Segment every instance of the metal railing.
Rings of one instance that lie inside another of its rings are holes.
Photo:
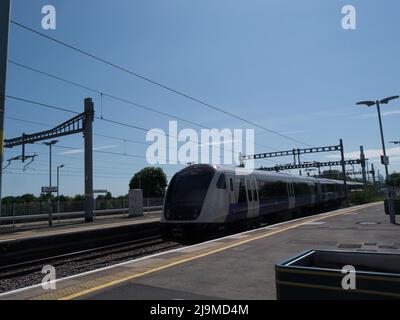
[[[17,222],[34,222],[47,221],[49,216],[48,214],[30,214],[28,215],[11,215],[13,216],[0,217],[0,224],[14,224]],[[74,219],[83,218],[85,213],[84,211],[79,211],[75,212],[67,212],[61,213],[53,212],[53,219],[56,220]],[[94,213],[96,217],[103,216],[109,216],[125,214],[129,214],[129,208],[122,208],[116,209],[95,210]],[[161,211],[164,206],[149,206],[147,207],[143,207],[143,211],[148,213],[153,212]]]
[[[26,215],[32,215],[49,214],[50,209],[48,200],[37,200],[28,202],[21,199],[20,200],[8,201],[3,201],[1,215],[2,217]],[[84,200],[71,200],[73,199],[62,200],[52,199],[51,207],[53,213],[67,213],[84,211]],[[130,206],[127,198],[111,199],[103,199],[94,199],[94,210],[125,209]],[[144,207],[159,206],[163,206],[163,198],[144,198],[143,203]]]

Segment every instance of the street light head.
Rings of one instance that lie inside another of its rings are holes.
[[[381,105],[382,104],[387,104],[391,101],[399,98],[399,96],[393,96],[380,100]]]
[[[60,168],[64,168],[66,166],[63,164],[58,167]]]
[[[357,102],[356,105],[365,105],[369,107],[374,105],[377,103],[374,101],[359,101],[361,102]]]
[[[53,140],[49,142],[44,142],[42,143],[48,146],[53,145],[59,142],[59,140]]]

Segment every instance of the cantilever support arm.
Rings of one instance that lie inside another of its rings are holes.
[[[5,140],[4,148],[12,148],[21,145],[30,144],[41,141],[52,139],[63,136],[79,133],[84,131],[84,122],[87,116],[87,111],[80,114],[57,126],[52,129],[31,134],[24,134],[19,137]]]

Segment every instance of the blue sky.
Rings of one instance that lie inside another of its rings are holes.
[[[380,141],[376,110],[356,107],[356,101],[382,98],[400,93],[398,84],[400,47],[398,40],[400,3],[395,0],[376,1],[368,0],[325,1],[319,0],[290,1],[286,0],[217,1],[159,0],[134,1],[130,0],[107,1],[103,0],[45,0],[13,0],[12,19],[51,36],[64,41],[235,114],[314,146],[338,144],[339,139],[343,137],[347,158],[355,158],[360,145],[364,145],[371,162],[379,167]],[[12,25],[10,36],[9,59],[120,97],[215,128],[251,128],[250,125],[135,78]],[[8,68],[7,94],[68,108],[79,112],[83,110],[83,98],[93,97],[97,115],[146,128],[167,128],[170,119],[108,98],[101,100],[98,94],[45,77],[10,64]],[[124,156],[94,153],[94,188],[108,189],[115,195],[126,194],[130,177],[147,163],[145,159]],[[69,114],[7,99],[5,138],[46,129],[69,118]],[[40,154],[26,172],[22,172],[22,163],[13,163],[5,173],[3,195],[38,194],[41,186],[48,185],[48,149],[40,144],[28,147],[28,153]],[[144,156],[146,151],[145,132],[94,121],[94,147],[106,151]],[[54,165],[63,164],[61,192],[70,195],[83,193],[83,153],[78,150],[84,145],[81,135],[62,138],[58,146],[77,147],[77,150],[54,148]],[[400,100],[382,107],[386,141],[400,139]],[[303,146],[255,127],[256,152],[273,151],[260,145],[267,145],[280,150]],[[57,30],[41,30],[42,6],[52,4],[57,9]],[[342,6],[352,4],[357,10],[357,30],[344,30],[341,26]],[[393,162],[389,170],[400,170],[400,149],[387,145]],[[304,161],[333,159],[335,155],[321,154],[313,157],[304,157]],[[164,165],[165,172],[170,176],[183,166],[177,165]],[[19,155],[21,149],[6,150],[5,159]],[[274,163],[289,163],[291,158],[277,159]],[[180,129],[192,127],[186,123],[177,121]],[[256,165],[269,165],[273,164],[264,160]],[[100,135],[109,135],[120,139],[105,138]],[[35,123],[20,122],[14,119],[28,120]],[[123,138],[140,142],[123,142]]]

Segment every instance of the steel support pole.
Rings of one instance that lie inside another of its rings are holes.
[[[388,169],[388,165],[385,161],[384,166],[385,166],[386,180],[386,184],[388,187],[389,192],[388,193],[389,208],[390,222],[393,224],[397,223],[396,222],[396,218],[393,205],[392,192],[391,188],[389,185],[390,178]],[[376,103],[378,114],[380,128],[381,138],[382,144],[383,154],[386,160],[386,150],[384,137],[382,121],[380,109],[380,103],[377,99]]]
[[[60,168],[61,167],[57,166],[57,209],[58,219],[58,223],[60,223],[60,207],[59,190],[59,172]]]
[[[364,147],[362,146],[360,146],[360,155],[362,171],[362,176],[364,184],[365,185],[367,185],[366,168],[365,156],[364,151]]]
[[[50,196],[48,200],[49,211],[49,215],[48,219],[49,227],[53,226],[52,225],[52,214],[53,210],[52,205],[51,193],[49,194]]]
[[[84,107],[86,115],[84,123],[84,142],[85,148],[84,153],[85,169],[85,223],[93,222],[93,141],[92,126],[94,118],[94,113],[93,102],[91,98],[86,98],[84,102]]]
[[[300,149],[297,149],[298,155],[298,164],[301,165],[300,153]],[[299,175],[302,176],[302,171],[300,168],[299,173]]]
[[[373,181],[374,187],[376,183],[376,181],[375,170],[374,165],[375,164],[371,164],[371,170]]]
[[[341,161],[342,169],[344,186],[345,196],[345,200],[347,205],[349,205],[348,191],[347,186],[347,181],[346,168],[344,154],[343,140],[341,139],[340,138],[340,143]]]
[[[52,185],[52,144],[49,144],[49,186],[51,189]],[[51,191],[50,194],[51,196]]]
[[[3,152],[4,146],[4,120],[5,106],[6,84],[7,72],[8,50],[9,26],[11,6],[11,0],[2,0],[0,3],[0,218],[1,216],[1,211],[2,207],[1,203],[2,185],[2,171],[4,156]]]
[[[297,150],[293,149],[293,155],[294,161],[294,165],[296,165],[296,151]]]
[[[59,198],[59,171],[60,167],[58,165],[57,167],[57,198]]]
[[[376,102],[376,103],[378,114],[380,128],[381,138],[383,153],[384,157],[386,157],[386,150],[384,137],[382,121],[380,109],[380,103],[378,99]],[[389,177],[388,166],[385,162],[384,166],[385,166],[386,180],[387,184],[389,181]]]
[[[50,142],[49,147],[49,186],[51,189],[52,185],[52,149],[52,145]],[[49,207],[49,214],[48,221],[50,228],[52,225],[52,219],[53,221],[52,213],[53,215],[52,203],[51,199],[52,193],[50,192],[48,193],[49,197],[48,203]]]

